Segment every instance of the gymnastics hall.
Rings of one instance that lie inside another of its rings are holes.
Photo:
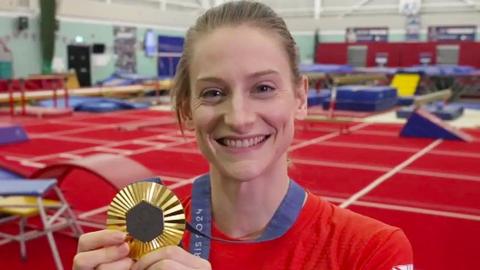
[[[300,72],[309,79],[308,117],[296,121],[294,139],[288,150],[289,176],[307,190],[339,206],[401,228],[412,244],[415,270],[443,269],[468,270],[479,269],[480,217],[480,0],[336,0],[261,0],[284,18],[297,44]],[[169,95],[178,62],[182,54],[186,31],[206,9],[223,4],[227,0],[0,0],[0,269],[70,270],[80,234],[106,228],[108,206],[117,192],[127,185],[156,176],[181,199],[190,195],[194,178],[208,172],[210,166],[198,149],[194,132],[180,131]]]

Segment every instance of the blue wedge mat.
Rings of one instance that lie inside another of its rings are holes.
[[[24,177],[8,170],[3,168],[0,168],[0,181],[5,180],[23,179]]]
[[[28,136],[25,130],[22,125],[11,123],[13,124],[5,123],[0,123],[0,145],[16,143],[24,142],[29,140]]]

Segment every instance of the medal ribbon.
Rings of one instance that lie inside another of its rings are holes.
[[[287,193],[280,204],[279,208],[277,209],[262,235],[253,241],[235,241],[212,237],[211,234],[212,214],[211,207],[211,193],[210,178],[208,174],[200,177],[193,182],[191,205],[191,224],[187,223],[187,229],[191,232],[190,243],[190,252],[195,255],[208,260],[210,251],[211,240],[233,243],[255,243],[273,240],[282,236],[292,227],[301,211],[303,206],[306,194],[303,188],[293,181],[290,181]]]

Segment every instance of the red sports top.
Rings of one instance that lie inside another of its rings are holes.
[[[353,212],[349,210],[339,208],[315,195],[309,193],[308,198],[296,222],[282,237],[270,241],[255,243],[226,243],[213,240],[211,244],[209,260],[214,270],[279,269],[291,270],[295,269],[346,270],[352,269],[377,270],[411,270],[413,261],[411,245],[402,231],[398,228],[390,226],[368,217]],[[221,232],[212,224],[212,236],[225,239],[234,240]],[[190,232],[186,232],[183,239],[183,247],[189,251],[189,244]],[[184,203],[188,221],[190,219],[190,197]]]

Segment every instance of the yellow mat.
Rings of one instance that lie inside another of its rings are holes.
[[[12,196],[8,197],[0,198],[0,213],[3,213],[20,216],[28,216],[37,215],[39,211],[37,205],[37,197],[31,196]],[[60,202],[54,200],[46,199],[42,199],[43,204],[45,208],[52,207],[60,207]]]
[[[391,86],[397,89],[398,96],[403,97],[413,96],[414,95],[420,81],[420,75],[416,74],[396,74],[393,78],[391,84]]]

